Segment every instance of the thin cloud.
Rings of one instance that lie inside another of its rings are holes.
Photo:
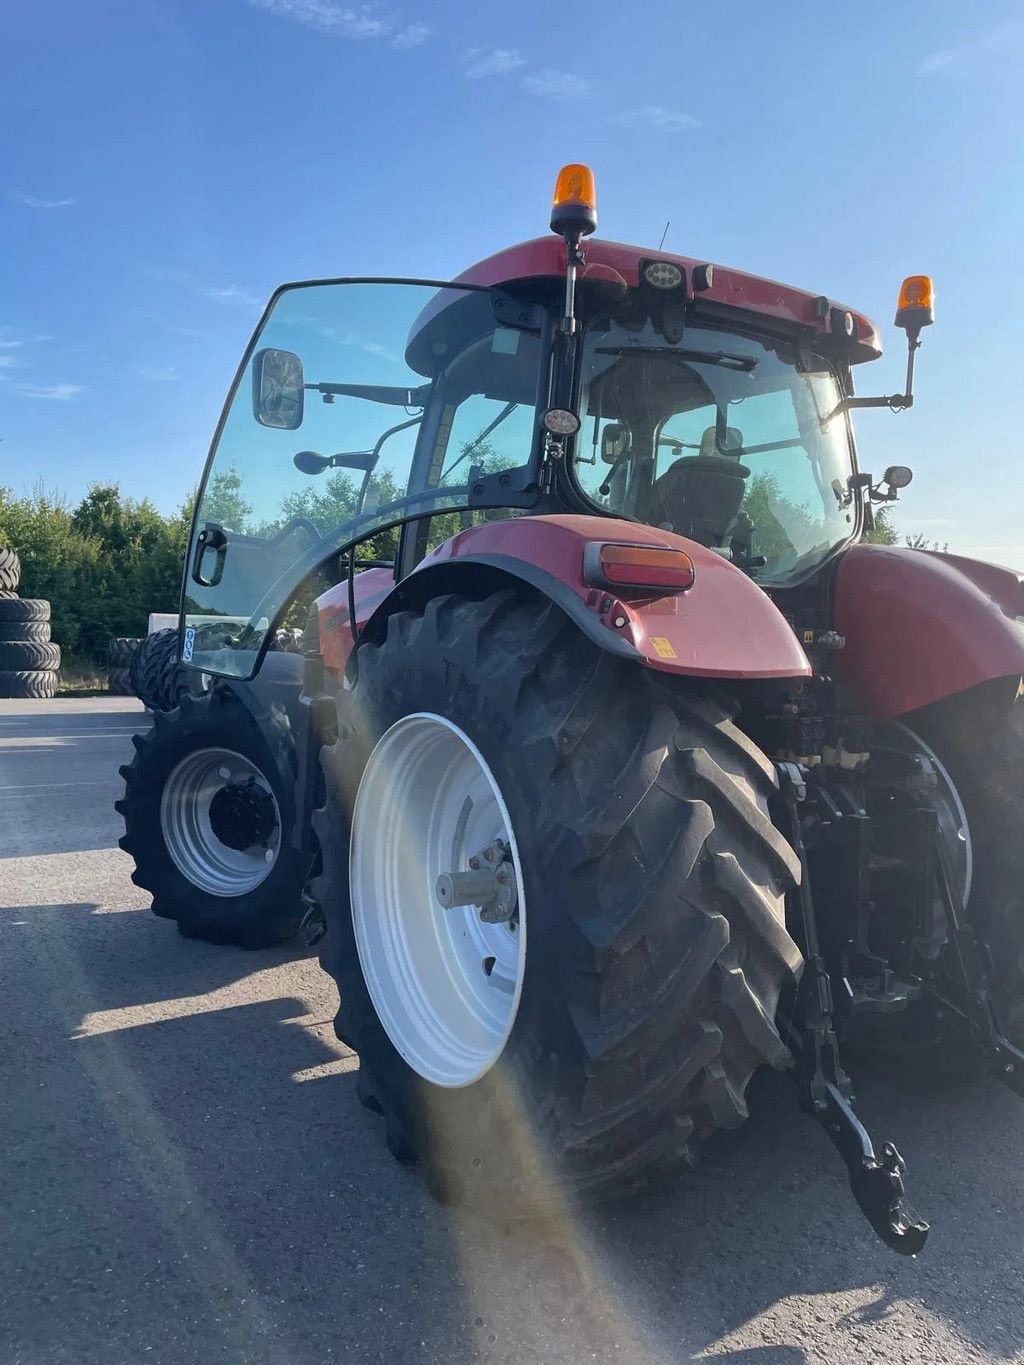
[[[137,367],[137,372],[142,379],[154,382],[171,382],[177,380],[178,376],[177,369],[171,365],[160,367]]]
[[[951,49],[941,49],[926,55],[918,65],[916,74],[920,77],[927,77],[950,72],[953,68],[957,59],[957,53]]]
[[[18,390],[23,396],[34,399],[66,401],[76,398],[86,391],[85,386],[72,383],[58,383],[49,385],[18,384]]]
[[[55,200],[40,198],[22,191],[16,191],[11,197],[16,202],[36,210],[53,210],[72,206],[77,202],[75,198],[69,197]]]
[[[649,105],[621,113],[612,118],[611,122],[630,130],[651,130],[661,132],[680,132],[692,130],[700,126],[700,121],[691,115],[683,112],[669,110],[662,107]]]
[[[250,5],[328,35],[356,41],[388,40],[391,46],[400,49],[414,48],[425,41],[430,32],[429,25],[419,22],[406,23],[382,13],[373,5],[343,5],[330,0],[249,0]]]
[[[19,355],[9,350],[5,350],[0,355],[0,369],[9,369],[22,367],[25,363]]]
[[[0,351],[19,350],[24,347],[52,341],[53,337],[47,334],[36,334],[23,337],[13,337],[9,335],[0,335]]]
[[[1024,37],[1024,22],[1015,20],[997,25],[961,45],[939,49],[925,55],[916,68],[916,75],[920,78],[940,76],[954,76],[961,73],[962,69],[981,54],[1004,50],[1018,44]]]
[[[432,30],[428,24],[419,22],[409,24],[395,32],[390,40],[390,47],[401,50],[407,50],[417,47],[427,40]]]
[[[569,101],[587,96],[590,92],[590,85],[584,78],[554,69],[544,68],[540,72],[524,78],[522,87],[529,92],[542,98],[558,101]]]
[[[199,292],[205,297],[216,302],[235,304],[249,308],[261,307],[263,301],[251,290],[233,285],[217,287],[202,287]]]
[[[472,48],[465,53],[464,66],[465,75],[471,79],[480,79],[485,77],[506,75],[525,65],[526,60],[518,51],[500,48]]]

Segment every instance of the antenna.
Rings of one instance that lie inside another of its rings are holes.
[[[668,232],[670,227],[670,219],[666,223],[659,245],[658,250],[662,250]]]

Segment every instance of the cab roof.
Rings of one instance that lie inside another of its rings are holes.
[[[853,364],[879,357],[882,351],[878,330],[867,317],[821,296],[732,268],[648,248],[591,238],[583,243],[585,263],[578,272],[579,281],[598,281],[622,287],[639,287],[642,265],[652,260],[674,262],[684,273],[687,299],[733,308],[781,323],[800,326],[823,337],[834,337]],[[563,240],[553,234],[511,246],[467,268],[452,283],[482,286],[500,286],[531,279],[565,276],[566,248]],[[847,315],[852,318],[852,336],[848,330]]]

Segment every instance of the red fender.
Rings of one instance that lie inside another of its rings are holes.
[[[369,629],[413,595],[426,597],[452,589],[453,576],[478,566],[529,583],[561,606],[587,636],[610,652],[665,673],[725,679],[759,679],[809,676],[811,667],[790,626],[762,590],[731,563],[705,547],[667,531],[615,519],[588,516],[556,515],[515,518],[484,524],[459,533],[426,557],[409,577],[382,598],[384,573],[367,572],[357,578],[357,622]],[[583,576],[584,547],[594,541],[639,544],[686,550],[695,566],[695,584],[685,592],[657,594],[620,588],[614,592],[592,587]],[[346,588],[341,584],[320,598],[321,646],[326,667],[342,668],[351,643],[347,628]]]
[[[861,703],[873,715],[889,719],[990,680],[1024,675],[1024,576],[1007,569],[957,556],[883,546],[857,545],[841,556],[836,579],[835,623],[847,646],[836,658],[836,675],[852,685]]]

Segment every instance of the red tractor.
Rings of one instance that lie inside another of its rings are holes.
[[[286,285],[275,293],[238,370],[206,467],[183,585],[182,661],[220,681],[158,722],[128,774],[126,845],[185,931],[261,943],[294,931],[303,895],[306,932],[340,991],[337,1035],[360,1054],[360,1097],[383,1117],[394,1154],[418,1162],[438,1196],[487,1208],[535,1208],[577,1196],[619,1194],[688,1159],[694,1142],[744,1121],[750,1076],[762,1065],[793,1068],[805,1110],[819,1119],[847,1164],[854,1195],[877,1233],[899,1252],[918,1252],[928,1230],[906,1204],[900,1153],[875,1147],[856,1115],[839,1047],[870,1045],[941,1060],[966,1051],[1024,1090],[1024,929],[1019,805],[1024,767],[1024,583],[1017,574],[960,557],[864,543],[877,508],[911,480],[901,466],[876,479],[858,468],[850,413],[860,406],[911,406],[914,355],[933,310],[930,279],[906,280],[895,319],[910,341],[905,393],[855,398],[853,369],[882,351],[872,322],[830,299],[698,260],[597,240],[593,176],[576,165],[559,174],[549,236],[506,249],[447,283],[366,278]],[[299,609],[307,612],[302,658],[266,652]]]

